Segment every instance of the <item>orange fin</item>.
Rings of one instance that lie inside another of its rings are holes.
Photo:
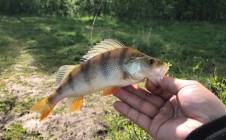
[[[114,87],[112,88],[106,89],[104,90],[102,95],[105,96],[110,95],[118,91],[120,88],[116,87]]]
[[[71,112],[75,112],[76,111],[81,107],[82,103],[83,97],[72,97],[68,99],[67,103],[69,107],[69,111]]]
[[[51,106],[48,102],[48,98],[46,98],[42,100],[33,105],[31,109],[32,112],[36,112],[40,114],[41,114],[40,121],[44,120],[49,114],[52,110],[54,107],[55,106]]]

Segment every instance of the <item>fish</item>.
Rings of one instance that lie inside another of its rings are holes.
[[[67,98],[67,102],[70,112],[75,112],[81,107],[84,96],[89,94],[98,92],[103,91],[103,96],[111,95],[116,92],[121,88],[130,85],[138,83],[148,79],[153,82],[154,85],[159,85],[164,76],[168,72],[169,67],[159,59],[154,57],[149,56],[133,48],[128,47],[119,41],[115,39],[106,39],[98,43],[85,55],[80,59],[80,64],[76,65],[65,65],[60,67],[57,73],[56,83],[56,87],[51,94],[43,99],[32,106],[31,111],[38,113],[41,115],[39,120],[41,121],[45,119],[50,113],[53,109],[57,103],[66,98]]]

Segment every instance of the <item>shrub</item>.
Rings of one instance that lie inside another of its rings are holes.
[[[45,15],[50,15],[48,14],[55,15],[73,15],[75,10],[75,5],[74,7],[75,0],[0,0],[0,12],[6,14],[14,15],[17,14],[26,14]]]

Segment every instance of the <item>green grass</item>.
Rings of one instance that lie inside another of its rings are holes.
[[[90,17],[77,18],[49,17],[16,17],[0,16],[0,87],[1,94],[10,95],[0,100],[0,111],[5,113],[12,111],[26,113],[31,103],[30,97],[27,97],[24,103],[17,102],[16,97],[12,96],[4,90],[5,84],[1,80],[9,78],[11,75],[15,75],[14,66],[20,62],[33,60],[31,65],[38,67],[38,73],[42,75],[49,75],[54,74],[61,65],[70,64],[77,64],[79,60],[90,48],[94,44],[105,38],[115,38],[121,41],[128,46],[133,47],[151,56],[157,57],[172,65],[169,71],[170,75],[180,78],[198,80],[210,89],[215,89],[216,92],[223,92],[218,95],[225,102],[226,96],[225,91],[222,87],[225,83],[220,81],[226,77],[226,24],[217,24],[205,22],[184,22],[152,21],[144,23],[137,23],[133,21],[127,23],[108,17],[97,18],[91,33],[93,19]],[[108,136],[112,138],[115,137],[129,139],[139,135],[141,139],[149,139],[148,135],[143,131],[121,116],[114,113],[106,115],[108,122]],[[4,133],[7,138],[15,132],[13,128]],[[24,131],[19,131],[19,138],[26,130],[21,129]],[[216,74],[217,71],[218,80],[212,78],[217,75]],[[29,75],[29,71],[23,71],[26,73]]]
[[[3,136],[5,140],[22,140],[20,139],[27,140],[41,140],[45,139],[37,132],[34,132],[30,133],[25,130],[22,126],[22,125],[17,123],[13,123],[3,132]]]
[[[32,55],[35,61],[34,64],[45,73],[55,72],[59,66],[66,64],[73,64],[78,63],[79,59],[90,48],[93,43],[106,38],[115,38],[120,40],[127,45],[138,49],[149,55],[158,57],[173,64],[173,66],[169,73],[178,77],[190,78],[194,78],[205,82],[211,73],[213,68],[217,68],[218,74],[222,76],[226,75],[226,67],[224,64],[226,61],[226,24],[215,24],[203,22],[194,23],[166,22],[150,22],[149,24],[125,23],[109,18],[98,18],[95,23],[93,33],[93,38],[91,38],[91,34],[92,18],[82,18],[78,19],[74,18],[58,18],[18,17],[14,18],[8,17],[1,17],[0,33],[1,35],[0,42],[1,62],[11,64],[15,63],[22,50]],[[200,63],[200,67],[195,72],[191,69]],[[198,75],[203,74],[202,77]]]
[[[106,116],[105,117],[107,121],[107,126],[110,126],[107,130],[109,138],[111,139],[118,140],[152,140],[152,139],[145,131],[141,129],[136,125],[134,124],[126,118],[119,114],[114,111],[110,111],[110,110],[105,112]]]

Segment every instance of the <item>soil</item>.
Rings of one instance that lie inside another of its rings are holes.
[[[45,139],[80,140],[85,140],[100,139],[107,140],[108,138],[106,134],[107,128],[105,124],[106,120],[105,115],[106,110],[113,110],[112,104],[116,99],[112,96],[102,97],[98,94],[94,94],[90,95],[87,95],[83,101],[83,104],[79,111],[72,113],[69,112],[67,107],[64,102],[60,102],[54,109],[53,113],[49,115],[50,116],[42,122],[39,121],[39,114],[33,113],[28,110],[30,109],[24,111],[24,113],[18,115],[18,112],[16,115],[9,117],[11,119],[6,120],[3,124],[2,128],[7,128],[11,123],[15,122],[21,124],[25,128],[27,132],[37,132],[41,134]],[[9,77],[5,79],[1,79],[1,81],[5,86],[5,92],[9,93],[6,97],[4,94],[0,94],[4,102],[8,95],[12,95],[16,96],[15,102],[23,101],[29,96],[32,100],[32,104],[44,97],[50,94],[54,87],[55,75],[45,75],[39,74],[37,67],[31,65],[32,63],[26,62],[25,66],[22,61],[21,64],[17,64],[13,66],[13,73]],[[4,115],[10,115],[6,113],[7,114],[0,115],[0,119],[3,119]],[[10,71],[5,71],[1,74],[10,73]],[[0,134],[0,140],[1,138],[1,132]]]

